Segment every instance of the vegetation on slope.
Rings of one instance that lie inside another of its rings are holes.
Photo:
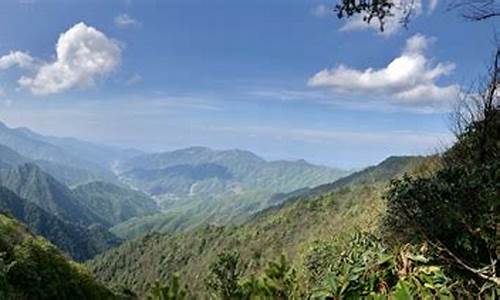
[[[83,266],[65,259],[55,247],[45,240],[30,233],[22,224],[3,214],[0,215],[0,299],[16,299],[113,299],[114,295],[106,288],[94,280],[92,276]]]
[[[95,174],[101,178],[113,178],[114,174],[103,163],[91,160],[93,156],[84,151],[75,152],[73,148],[64,147],[58,142],[64,139],[45,137],[33,132],[26,128],[10,128],[0,122],[0,144],[5,145],[23,156],[31,160],[36,161],[40,160],[72,167],[78,169],[86,170]]]
[[[22,165],[0,172],[0,185],[4,186],[14,192],[19,196],[34,203],[46,211],[66,221],[87,226],[96,223],[104,224],[104,221],[80,203],[69,188],[48,174],[44,172],[36,165],[32,163],[27,163]]]
[[[499,192],[500,114],[495,105],[485,110],[481,118],[470,123],[458,137],[458,142],[440,158],[428,158],[416,166],[407,161],[401,171],[408,171],[408,165],[412,165],[413,171],[393,178],[388,191],[386,181],[365,175],[371,173],[387,179],[387,172],[370,169],[334,187],[333,191],[318,193],[306,193],[291,199],[279,207],[268,209],[243,225],[226,227],[210,226],[182,234],[165,235],[153,234],[124,244],[97,257],[88,264],[100,279],[113,284],[128,286],[143,294],[157,279],[168,284],[155,283],[150,292],[153,297],[160,297],[167,292],[176,297],[203,297],[212,296],[222,299],[292,299],[307,298],[346,299],[369,298],[377,299],[446,298],[497,298],[500,291],[497,263],[498,257]],[[389,160],[384,166],[401,165]]]
[[[142,218],[134,218],[114,227],[111,231],[123,238],[133,238],[152,231],[165,232],[179,231],[193,228],[207,223],[216,224],[241,223],[254,213],[280,203],[284,199],[271,197],[276,193],[285,193],[333,181],[348,173],[335,169],[313,165],[303,161],[266,161],[250,152],[238,150],[217,151],[201,147],[194,147],[170,152],[138,156],[120,164],[121,178],[132,185],[153,194],[165,212]]]
[[[121,241],[104,228],[97,226],[93,226],[89,228],[64,221],[49,213],[39,207],[35,204],[19,197],[9,190],[4,187],[0,187],[0,210],[9,213],[17,219],[25,224],[35,233],[44,237],[56,245],[63,251],[68,254],[74,259],[82,261],[93,257],[97,254],[119,244]]]
[[[127,188],[104,182],[92,182],[87,184],[81,185],[72,190],[73,192],[80,201],[84,205],[95,214],[107,222],[112,225],[125,221],[133,217],[140,217],[152,214],[158,211],[157,206],[153,199],[141,192],[132,190]]]
[[[246,267],[245,275],[255,274],[264,268],[267,262],[285,252],[288,257],[299,260],[302,253],[312,241],[323,238],[329,238],[359,228],[368,230],[375,228],[383,211],[382,195],[384,190],[384,181],[375,181],[370,185],[355,185],[338,189],[318,195],[312,195],[288,202],[278,208],[266,210],[241,226],[207,226],[181,234],[153,234],[128,242],[97,257],[88,264],[100,279],[113,285],[123,285],[142,293],[157,279],[166,282],[171,275],[178,272],[183,280],[190,283],[190,289],[203,294],[205,277],[209,272],[210,263],[215,262],[220,252],[226,249],[237,250]],[[401,162],[401,171],[406,169],[407,165]]]

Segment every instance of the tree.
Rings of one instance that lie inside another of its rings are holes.
[[[398,16],[400,20],[406,27],[409,23],[416,7],[415,0],[339,0],[332,10],[337,14],[338,18],[351,17],[355,15],[362,15],[365,22],[370,23],[374,18],[378,20],[380,25],[380,30],[383,31],[386,18]],[[500,5],[497,0],[452,0],[448,6],[448,10],[452,10],[459,11],[465,19],[475,21],[480,21],[500,16]]]
[[[244,267],[241,262],[239,253],[234,251],[224,251],[218,255],[217,260],[209,266],[210,274],[206,281],[207,287],[217,294],[222,299],[242,299],[242,290],[239,282],[244,272]]]
[[[500,86],[500,48],[495,54],[489,77],[481,94],[472,93],[465,97],[466,109],[457,111],[457,143],[443,155],[444,167],[433,176],[424,178],[406,176],[402,179],[393,181],[387,196],[387,215],[384,221],[387,231],[397,239],[407,240],[426,240],[441,253],[440,258],[455,268],[464,271],[480,282],[484,280],[500,286],[500,276],[498,268],[500,231],[500,97],[498,90]]]
[[[148,296],[148,300],[182,300],[187,299],[187,295],[188,295],[186,287],[181,285],[180,278],[178,274],[174,274],[169,281],[167,285],[162,285],[157,280],[150,290],[150,295]]]

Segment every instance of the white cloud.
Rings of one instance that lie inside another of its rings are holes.
[[[16,66],[23,68],[28,68],[32,67],[34,63],[34,59],[28,54],[24,52],[18,51],[11,51],[10,53],[0,57],[0,70],[3,70]]]
[[[333,15],[333,13],[332,8],[328,6],[323,4],[319,4],[311,10],[311,13],[315,16],[320,18],[327,17]]]
[[[369,68],[360,70],[341,65],[333,69],[326,69],[319,72],[309,79],[308,85],[314,87],[330,87],[337,91],[345,91],[353,93],[363,93],[371,95],[376,94],[390,98],[391,102],[405,105],[418,106],[434,106],[438,107],[449,103],[459,91],[459,85],[440,86],[435,82],[442,77],[451,73],[456,66],[452,63],[442,63],[434,64],[423,54],[433,40],[417,33],[406,41],[406,45],[400,56],[392,60],[387,66],[380,69]]]
[[[75,87],[85,87],[92,86],[98,78],[111,72],[119,65],[121,56],[121,50],[117,42],[107,37],[106,35],[92,27],[88,26],[84,23],[79,23],[60,35],[56,47],[56,60],[49,63],[43,63],[32,77],[26,76],[21,77],[18,82],[22,87],[27,88],[34,94],[38,95],[42,95],[62,92]]]
[[[438,4],[439,0],[429,0],[428,9],[428,13],[431,14],[436,8]]]
[[[133,27],[137,27],[141,26],[141,23],[135,19],[134,19],[127,14],[120,14],[114,18],[114,23],[117,27],[122,28]]]
[[[415,17],[419,16],[422,12],[422,0],[394,0],[394,4],[393,15],[388,17],[384,18],[384,32],[380,31],[380,23],[378,19],[374,18],[368,23],[363,20],[363,15],[359,14],[355,14],[354,16],[347,19],[345,23],[340,29],[340,31],[374,30],[378,33],[384,36],[389,36],[394,34],[404,27],[404,22],[402,22],[405,16],[409,14],[410,16]],[[428,0],[432,2],[434,0]]]

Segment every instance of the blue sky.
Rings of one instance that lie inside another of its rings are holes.
[[[457,93],[484,72],[493,47],[495,24],[491,22],[471,23],[446,10],[445,1],[416,0],[415,15],[408,29],[401,28],[398,22],[391,22],[383,34],[357,20],[340,21],[327,10],[335,1],[236,0],[124,1],[5,0],[0,3],[0,120],[11,126],[26,126],[46,134],[76,137],[91,141],[137,148],[148,151],[161,151],[196,145],[202,145],[220,149],[238,148],[250,150],[269,159],[305,159],[312,162],[348,168],[373,164],[391,155],[432,153],[450,141],[449,110]]]

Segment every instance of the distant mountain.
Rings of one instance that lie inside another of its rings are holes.
[[[95,226],[89,228],[64,221],[49,213],[39,207],[35,204],[19,197],[8,189],[0,186],[0,210],[9,213],[29,227],[31,231],[44,237],[53,243],[76,260],[86,260],[105,250],[118,245],[121,241],[103,227]]]
[[[66,221],[83,225],[88,226],[95,223],[106,224],[106,222],[100,218],[79,202],[79,199],[74,195],[70,189],[50,175],[41,170],[35,163],[27,163],[7,170],[0,171],[0,185],[6,187],[21,197],[35,204],[46,211]]]
[[[81,265],[65,258],[56,247],[44,239],[34,234],[19,222],[4,214],[0,214],[0,249],[1,257],[0,272],[1,276],[0,299],[94,299],[99,300],[118,299],[111,291],[99,282]]]
[[[116,224],[127,220],[134,217],[140,217],[159,212],[156,204],[152,198],[141,192],[132,190],[105,182],[92,182],[87,184],[81,185],[75,188],[73,192],[82,204],[102,219],[111,224]]]
[[[53,145],[61,149],[67,153],[71,153],[75,157],[83,158],[87,161],[103,165],[109,166],[113,161],[125,159],[140,155],[145,153],[135,149],[123,149],[96,144],[69,137],[61,137],[47,136],[39,134],[26,127],[21,127],[13,129],[13,130],[30,139]]]
[[[121,162],[116,168],[122,181],[136,188],[147,192],[155,197],[163,209],[164,213],[129,220],[114,227],[112,231],[122,237],[133,237],[151,231],[174,231],[192,228],[201,224],[212,223],[224,224],[230,222],[240,222],[252,214],[277,203],[269,200],[274,193],[283,193],[328,183],[348,174],[348,172],[337,169],[314,165],[302,160],[296,161],[267,161],[248,151],[236,150],[219,151],[201,147],[192,147],[170,152],[143,155]]]
[[[0,144],[0,169],[7,169],[17,165],[25,163],[30,161],[28,158],[24,157],[10,148]]]
[[[38,167],[55,178],[62,183],[70,187],[72,187],[91,182],[96,181],[104,180],[118,184],[120,182],[113,176],[105,176],[87,169],[83,169],[59,163],[42,160],[33,161]]]
[[[142,155],[123,162],[116,168],[121,172],[120,177],[127,182],[154,195],[173,195],[177,197],[193,196],[202,193],[207,196],[230,191],[235,194],[256,188],[271,190],[275,192],[291,191],[295,189],[330,182],[348,173],[346,171],[310,164],[304,161],[273,161],[269,162],[248,151],[234,150],[218,151],[202,147],[194,147],[185,149],[162,153]]]
[[[10,128],[0,122],[0,144],[10,148],[24,157],[33,161],[40,161],[43,165],[44,169],[53,171],[62,170],[60,176],[55,176],[64,181],[72,185],[82,183],[87,183],[89,175],[94,179],[116,182],[116,178],[111,169],[111,165],[117,160],[130,158],[130,157],[143,153],[136,150],[124,150],[107,146],[103,146],[81,141],[71,138],[64,138],[45,136],[34,132],[27,128]]]
[[[279,193],[272,196],[273,201],[277,203],[281,202],[290,201],[297,198],[316,195],[329,192],[341,188],[348,187],[354,185],[364,185],[374,184],[387,181],[405,172],[410,171],[420,165],[425,161],[429,160],[429,157],[419,156],[391,156],[386,159],[377,165],[366,168],[339,179],[331,183],[324,184],[313,188],[304,188],[288,193]]]
[[[299,190],[289,194],[289,199],[283,194],[270,198],[282,197],[276,201],[280,204],[261,211],[246,220],[243,224],[222,226],[217,224],[213,224],[182,232],[163,234],[159,233],[151,234],[125,242],[121,245],[95,257],[88,265],[98,278],[107,283],[116,285],[123,284],[140,293],[145,291],[149,283],[159,280],[165,280],[178,271],[194,293],[193,297],[202,299],[208,297],[204,280],[209,271],[210,264],[216,261],[218,254],[225,250],[237,251],[242,261],[241,265],[246,267],[246,277],[258,273],[270,261],[285,253],[291,261],[301,261],[309,249],[314,249],[317,240],[330,240],[355,230],[373,230],[385,208],[382,198],[389,180],[412,171],[427,159],[420,157],[392,157],[375,166],[368,168],[352,175],[347,179],[340,179],[334,183],[316,188]],[[313,268],[316,260],[309,260]],[[318,252],[318,257],[328,252]]]

